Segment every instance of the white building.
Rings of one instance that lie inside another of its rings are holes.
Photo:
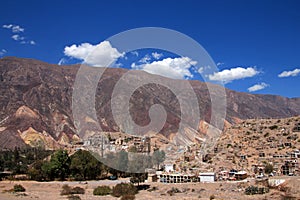
[[[164,170],[166,171],[164,172],[173,172],[174,170],[174,165],[171,163],[167,163],[169,164],[165,164]]]
[[[216,178],[216,174],[213,172],[205,172],[203,173],[199,173],[200,182],[215,182]]]

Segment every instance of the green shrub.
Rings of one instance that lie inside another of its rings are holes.
[[[269,135],[268,131],[267,133],[264,134],[264,137],[268,137]]]
[[[159,189],[155,186],[154,186],[150,189],[147,190],[150,192],[155,191]]]
[[[278,129],[278,126],[277,125],[273,125],[268,128],[272,130]]]
[[[85,189],[77,186],[78,187],[74,187],[71,191],[72,194],[85,194]]]
[[[135,195],[123,195],[121,198],[121,200],[134,200],[135,199]]]
[[[62,195],[70,195],[71,193],[71,187],[68,185],[66,184],[62,186],[61,196]]]
[[[134,195],[138,193],[138,191],[136,187],[132,184],[126,183],[119,183],[121,184],[117,184],[114,188],[113,186],[112,192],[112,196],[116,197],[120,197],[126,195]]]
[[[13,191],[16,192],[25,192],[26,190],[22,185],[18,184],[14,185]]]
[[[79,194],[83,194],[85,193],[85,189],[80,187],[76,187],[72,188],[66,184],[62,186],[61,196],[62,195],[66,195]]]
[[[296,197],[292,196],[288,194],[284,194],[286,195],[281,195],[281,200],[296,200]]]
[[[273,172],[274,168],[272,164],[268,163],[265,165],[265,173],[269,174]]]
[[[172,189],[166,192],[171,196],[172,196],[176,193],[180,193],[183,192],[178,189],[179,188],[172,187]]]
[[[81,200],[81,198],[80,197],[76,195],[77,196],[71,195],[69,197],[68,195],[68,200]]]
[[[94,189],[93,193],[94,195],[98,195],[102,196],[111,194],[111,188],[108,186],[98,186],[98,187]]]

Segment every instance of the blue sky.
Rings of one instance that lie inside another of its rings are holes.
[[[99,46],[109,53],[111,59],[116,59],[119,67],[142,69],[152,73],[165,73],[174,78],[202,80],[198,73],[199,68],[193,69],[194,58],[182,58],[172,53],[153,49],[148,49],[125,54],[104,41],[108,38],[120,32],[139,27],[161,27],[176,30],[194,39],[205,48],[218,66],[220,72],[210,76],[210,80],[222,80],[227,88],[239,91],[260,94],[276,94],[289,97],[300,97],[300,90],[295,87],[299,85],[300,77],[300,1],[294,0],[281,1],[277,0],[269,1],[265,0],[259,1],[190,1],[159,0],[145,1],[139,0],[97,1],[11,1],[1,2],[0,23],[0,57],[13,56],[38,59],[51,63],[58,63],[69,64],[82,61],[83,51],[87,51]],[[103,54],[101,58],[106,59],[108,54]]]

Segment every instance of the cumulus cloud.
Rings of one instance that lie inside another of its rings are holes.
[[[133,62],[130,68],[143,70],[149,73],[163,76],[175,79],[185,79],[192,78],[193,74],[189,70],[192,66],[197,64],[197,62],[192,60],[191,58],[185,57],[182,57],[178,58],[166,58],[160,61],[155,61],[151,63],[141,64],[143,65],[137,65]]]
[[[164,55],[161,53],[154,52],[151,54],[154,59],[158,60]]]
[[[11,38],[16,41],[23,41],[25,38],[17,34],[16,34],[11,37]]]
[[[208,76],[211,81],[220,81],[226,84],[227,83],[231,82],[234,80],[242,79],[245,78],[252,77],[258,74],[259,73],[255,68],[251,67],[246,68],[238,67],[236,68],[226,69],[222,71],[218,72],[216,72],[213,74],[211,74]]]
[[[0,52],[0,56],[2,56],[6,53],[8,52],[4,49],[3,48]]]
[[[261,83],[259,83],[252,86],[247,89],[249,90],[247,91],[252,92],[264,89],[264,88],[269,87],[269,84],[267,84],[263,82]]]
[[[18,25],[8,24],[7,25],[3,25],[2,27],[8,29],[12,29],[10,30],[14,33],[17,33],[24,32],[25,29]]]
[[[283,78],[284,77],[288,77],[292,76],[293,77],[297,76],[300,72],[300,69],[296,69],[298,68],[295,69],[291,71],[284,71],[278,75],[278,77]]]
[[[70,46],[66,46],[64,49],[64,54],[67,56],[81,60],[83,60],[86,64],[94,66],[102,67],[106,67],[111,63],[115,61],[120,57],[121,57],[125,54],[124,53],[120,53],[117,49],[112,47],[109,41],[104,41],[96,45],[94,45],[87,43],[83,43],[79,45],[74,44]]]
[[[149,63],[149,62],[151,59],[150,55],[147,54],[137,62],[142,63]]]

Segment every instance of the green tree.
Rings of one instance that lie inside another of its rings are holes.
[[[128,164],[128,171],[130,171],[132,173],[145,173],[145,169],[147,168],[151,168],[152,166],[151,157],[148,155],[137,153],[133,153],[128,157],[130,158]]]
[[[127,152],[122,150],[122,152],[121,150],[118,154],[118,158],[117,169],[122,172],[126,172],[128,168],[128,154]]]
[[[137,183],[138,185],[143,182],[146,182],[144,181],[148,178],[148,174],[146,173],[134,173],[131,175],[130,182],[133,184]]]
[[[128,152],[135,153],[137,152],[137,150],[136,146],[133,145],[129,147]]]
[[[50,162],[44,162],[41,167],[41,173],[45,174],[45,178],[46,180],[50,180],[50,181],[54,180],[56,176],[55,177],[54,171]]]
[[[153,152],[152,159],[153,164],[157,166],[157,168],[158,170],[160,165],[163,161],[164,163],[165,157],[165,152],[163,150],[159,151],[161,150],[157,150]]]
[[[28,173],[28,174],[31,180],[42,181],[47,179],[47,175],[44,170],[43,172],[42,166],[45,164],[45,161],[37,161],[29,168]]]
[[[102,163],[101,163],[88,151],[80,150],[71,156],[71,163],[70,167],[71,173],[75,179],[79,180],[96,179],[99,174],[101,174],[102,168]]]
[[[57,150],[59,151],[55,152],[53,156],[51,157],[49,169],[47,170],[50,170],[50,174],[52,174],[56,177],[54,178],[58,178],[61,180],[65,180],[65,179],[69,174],[69,169],[71,161],[69,156],[66,150]]]
[[[17,162],[18,162],[20,158],[19,150],[15,147],[14,152],[14,160],[12,161]]]
[[[273,165],[271,163],[267,163],[265,167],[265,173],[268,174],[272,173],[274,169]]]

